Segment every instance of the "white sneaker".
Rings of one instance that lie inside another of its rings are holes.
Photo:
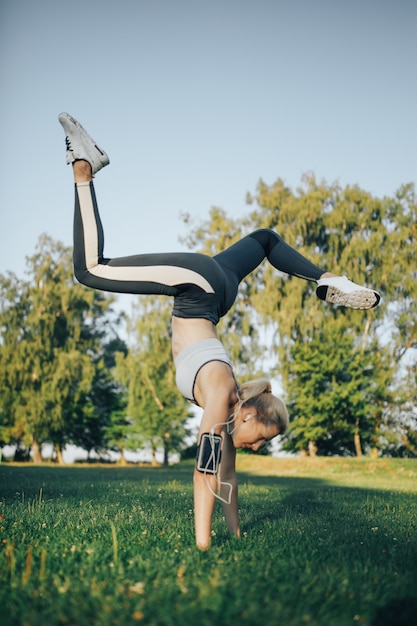
[[[92,175],[96,174],[102,168],[109,164],[109,159],[107,155],[96,143],[85,130],[80,123],[67,113],[61,113],[58,118],[65,131],[66,137],[66,163],[70,164],[77,160],[84,160],[90,163],[92,170]]]
[[[321,299],[334,304],[340,305],[354,309],[369,309],[374,307],[379,303],[380,299],[379,293],[373,290],[356,284],[344,276],[336,276],[319,279],[317,283],[316,295]]]

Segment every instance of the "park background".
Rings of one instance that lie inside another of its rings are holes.
[[[1,3],[2,82],[6,96],[0,104],[3,144],[0,160],[5,183],[1,193],[3,224],[0,235],[0,272],[24,277],[42,233],[70,247],[72,224],[72,186],[70,173],[64,164],[62,130],[55,118],[64,109],[78,117],[104,145],[111,158],[111,167],[101,174],[97,186],[106,234],[106,251],[112,256],[141,252],[184,249],[205,243],[189,233],[201,223],[214,225],[213,206],[224,212],[230,224],[242,225],[249,195],[261,204],[265,187],[272,196],[280,185],[296,198],[301,188],[306,196],[317,186],[328,197],[340,190],[358,187],[363,191],[362,204],[369,194],[381,202],[415,179],[416,153],[416,123],[415,38],[416,8],[414,2],[320,2],[190,2],[72,2],[70,11],[64,2],[5,2]],[[139,306],[131,296],[117,297],[115,308],[135,317]],[[407,344],[405,364],[414,367],[414,338]],[[278,217],[272,225],[279,229],[286,223]],[[266,346],[275,339],[266,329]],[[270,360],[273,372],[277,354],[272,351]]]

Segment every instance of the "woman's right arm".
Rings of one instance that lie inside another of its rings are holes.
[[[206,550],[210,547],[210,543],[212,526],[212,519],[216,497],[218,476],[199,471],[195,468],[194,475],[194,510],[196,541],[197,547],[202,550]],[[198,437],[198,443],[200,444],[202,434],[211,432],[220,436],[228,419],[229,412],[230,394],[228,390],[221,387],[211,393],[207,394],[205,400],[205,406]],[[221,454],[224,455],[224,449]]]
[[[221,362],[213,362],[205,365],[199,372],[195,387],[195,393],[200,406],[205,406],[199,430],[198,441],[199,445],[203,433],[221,434],[229,418],[231,406],[235,400],[236,386],[234,378],[228,365]],[[215,502],[219,476],[194,470],[194,506],[196,541],[198,549],[207,550],[210,544],[212,525],[212,519]],[[229,457],[229,446],[222,453],[224,459]],[[231,441],[227,444],[233,445]]]

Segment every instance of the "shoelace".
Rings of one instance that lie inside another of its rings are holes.
[[[68,151],[72,151],[71,143],[69,138],[67,135],[65,139],[66,145],[66,150]]]

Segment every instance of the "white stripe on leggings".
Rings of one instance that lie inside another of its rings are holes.
[[[119,267],[98,263],[98,235],[91,192],[89,183],[77,183],[81,214],[83,225],[86,268],[93,275],[108,280],[133,282],[138,281],[154,282],[170,286],[174,286],[182,284],[195,284],[208,293],[214,293],[214,289],[207,280],[198,273],[185,268],[161,265],[149,266],[123,266]]]

